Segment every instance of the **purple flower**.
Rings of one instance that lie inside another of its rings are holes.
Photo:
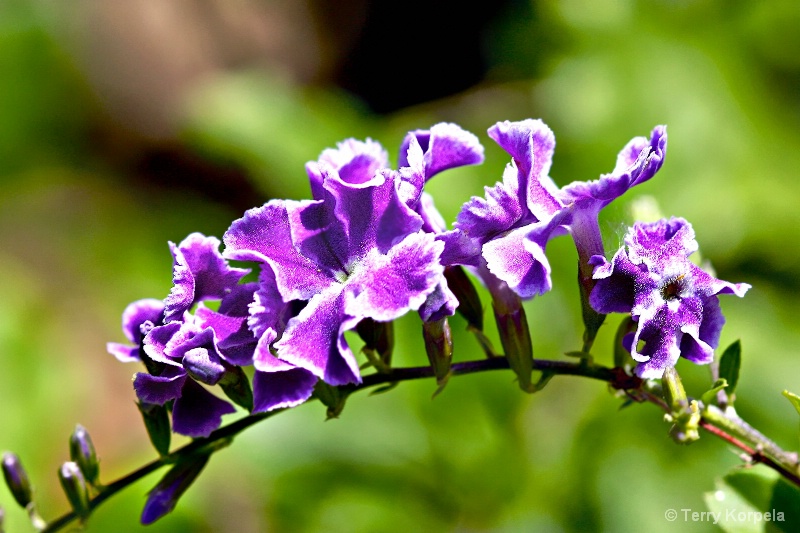
[[[635,371],[640,378],[661,378],[666,368],[673,367],[681,356],[697,364],[709,364],[713,358],[713,350],[717,347],[724,320],[717,298],[717,294],[733,294],[742,297],[751,286],[745,283],[735,284],[716,279],[691,262],[688,258],[698,247],[692,226],[681,217],[650,223],[637,223],[628,231],[624,245],[609,262],[599,255],[591,258],[591,263],[595,265],[594,276],[597,282],[590,296],[591,306],[600,313],[629,312],[637,325],[637,331],[625,341],[633,358],[638,362]]]
[[[443,279],[443,267],[438,263],[443,245],[421,230],[423,221],[406,202],[400,191],[404,186],[400,173],[386,168],[386,154],[374,141],[361,142],[351,139],[339,144],[337,150],[326,150],[318,161],[307,165],[314,200],[304,201],[275,200],[246,212],[244,217],[234,222],[225,235],[225,257],[238,260],[257,261],[274,272],[275,288],[283,301],[308,300],[307,305],[288,321],[281,337],[273,345],[277,359],[269,359],[266,340],[256,359],[264,366],[286,364],[304,369],[334,385],[360,382],[358,364],[344,337],[344,332],[368,317],[378,321],[390,321],[413,309],[418,309]]]
[[[450,169],[462,166],[480,164],[484,159],[484,150],[477,137],[456,124],[440,123],[427,130],[418,130],[408,133],[401,146],[398,165],[401,176],[400,192],[409,206],[422,217],[423,223],[422,229],[429,233],[439,234],[446,231],[446,225],[443,218],[435,207],[432,196],[423,190],[424,184],[438,173]],[[421,318],[426,322],[434,322],[453,315],[458,304],[457,298],[443,280],[429,296],[419,311]]]
[[[206,436],[220,425],[222,414],[235,412],[234,406],[206,390],[200,383],[212,386],[233,375],[234,366],[252,363],[256,340],[247,328],[248,308],[256,289],[255,283],[238,284],[248,270],[230,267],[219,252],[220,240],[194,232],[178,245],[169,243],[174,260],[173,269],[174,286],[163,303],[152,300],[143,300],[130,305],[123,318],[123,328],[131,342],[141,341],[150,373],[136,373],[133,387],[142,402],[162,405],[173,400],[173,431],[190,436]],[[189,312],[200,300],[221,299],[218,311],[213,311],[200,303],[193,315]],[[109,350],[120,358],[121,349],[111,345]],[[127,359],[142,358],[138,350]],[[137,330],[143,337],[136,337]]]
[[[597,218],[601,209],[630,188],[651,178],[662,164],[666,145],[666,133],[664,127],[655,128],[650,139],[636,137],[619,154],[615,170],[595,181],[572,183],[560,189],[556,187],[549,174],[555,143],[553,132],[541,121],[529,119],[518,122],[501,122],[489,129],[488,135],[513,157],[504,173],[502,182],[486,190],[485,198],[474,197],[464,205],[456,223],[457,231],[446,234],[442,237],[446,244],[444,259],[478,267],[483,259],[489,271],[523,298],[529,298],[551,289],[550,266],[544,253],[546,243],[554,236],[571,233],[576,243],[582,264],[588,265],[588,260],[592,255],[604,253]]]

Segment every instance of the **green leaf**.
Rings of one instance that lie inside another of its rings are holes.
[[[720,359],[719,368],[719,378],[727,381],[728,385],[726,392],[731,400],[735,391],[736,387],[738,383],[741,360],[741,342],[738,340],[729,345],[723,353]]]
[[[705,494],[705,502],[712,514],[710,521],[716,520],[716,525],[728,533],[797,532],[800,528],[800,490],[778,477],[773,470],[758,469],[738,470],[715,482],[716,490]]]
[[[784,390],[782,393],[792,404],[800,415],[800,396],[790,392],[788,390]]]
[[[701,400],[706,406],[711,404],[715,398],[718,392],[724,389],[728,386],[727,379],[721,378],[716,380],[712,386],[712,388],[707,391],[701,396]]]

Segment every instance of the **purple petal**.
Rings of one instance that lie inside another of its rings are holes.
[[[552,285],[550,277],[551,268],[542,248],[527,238],[530,228],[526,226],[510,232],[504,236],[490,241],[483,246],[483,256],[491,273],[499,279],[503,281],[517,294],[522,298],[530,298],[536,295],[543,294],[551,289]]]
[[[294,367],[283,371],[269,372],[256,371],[253,378],[253,384],[254,404],[253,413],[269,411],[275,409],[293,407],[306,401],[311,395],[318,380],[317,376],[303,368]]]
[[[438,173],[452,168],[483,163],[484,153],[483,147],[476,136],[455,124],[445,123],[435,124],[430,130],[417,130],[408,134],[400,148],[398,167],[420,165],[424,170],[425,181]],[[414,163],[408,148],[413,139],[417,141],[421,149],[422,161]]]
[[[455,227],[470,237],[484,243],[496,236],[514,227],[525,215],[517,194],[504,183],[499,183],[492,187],[484,187],[485,198],[473,197],[463,205],[457,217]]]
[[[219,252],[220,241],[214,237],[206,237],[199,233],[192,233],[177,246],[173,242],[168,243],[174,258],[173,275],[173,288],[165,300],[165,322],[180,320],[184,312],[190,309],[194,303],[208,299],[221,299],[231,287],[235,286],[241,278],[249,272],[248,269],[230,268]]]
[[[481,254],[481,247],[479,242],[475,239],[471,238],[461,230],[456,229],[436,235],[436,239],[444,244],[444,249],[440,257],[440,261],[444,266],[464,265],[477,267],[483,260]]]
[[[369,317],[379,321],[389,321],[401,316],[411,309],[418,309],[438,284],[444,282],[444,268],[439,262],[439,257],[444,247],[442,243],[435,240],[434,235],[420,232],[409,236],[389,250],[389,254],[383,255],[374,250],[366,256],[346,284],[344,313],[349,316],[359,318]]]
[[[574,182],[562,188],[561,193],[562,198],[565,203],[578,202],[585,208],[589,209],[591,204],[596,205],[592,209],[597,212],[631,188],[648,180],[653,177],[663,164],[666,150],[667,138],[665,126],[657,126],[653,131],[649,142],[645,142],[642,138],[635,138],[624,148],[618,157],[617,164],[613,172],[602,176],[597,181],[581,182]],[[636,149],[640,152],[634,156]]]
[[[155,376],[145,373],[136,373],[134,380],[134,388],[140,401],[150,403],[161,405],[180,396],[182,388],[187,379],[186,373],[181,369],[167,367],[166,375],[159,376]]]
[[[595,267],[593,278],[598,281],[590,295],[589,301],[592,308],[599,313],[606,314],[616,312],[630,312],[634,305],[635,299],[635,285],[637,278],[641,273],[637,267],[629,261],[623,247],[615,255],[610,264],[601,256],[593,256],[591,262]]]
[[[285,361],[308,370],[331,385],[342,385],[361,381],[357,362],[344,338],[344,331],[355,326],[360,319],[347,316],[344,312],[343,286],[336,284],[310,300],[307,306],[295,317],[290,320],[281,339],[274,344],[278,356]]]
[[[149,322],[155,326],[161,323],[164,311],[164,305],[163,301],[152,299],[141,299],[128,305],[124,311],[122,317],[122,329],[127,339],[137,346],[141,343],[143,336],[141,329],[142,324]]]
[[[563,206],[557,198],[557,188],[548,175],[555,145],[555,139],[551,129],[540,120],[529,119],[518,122],[499,122],[488,130],[489,136],[512,156],[514,168],[517,172],[516,182],[521,204],[527,206],[528,211],[540,220],[560,210]]]
[[[185,383],[180,397],[176,399],[173,408],[173,430],[177,433],[191,437],[206,437],[220,426],[222,415],[234,413],[235,409],[231,404],[215,396],[189,378]]]
[[[235,220],[224,236],[226,248],[223,255],[230,259],[249,261],[268,262],[276,273],[276,279],[280,292],[287,301],[297,299],[308,299],[328,286],[331,282],[330,274],[320,268],[307,258],[302,256],[294,246],[289,223],[288,206],[295,210],[298,203],[280,200],[273,200],[261,207],[248,210],[243,218]]]
[[[109,342],[106,345],[107,352],[112,355],[118,360],[125,363],[132,362],[136,362],[141,360],[140,351],[138,346],[131,346],[119,343]]]
[[[316,201],[324,198],[323,180],[325,172],[336,172],[343,181],[351,183],[363,183],[370,180],[378,170],[388,166],[388,155],[379,143],[371,140],[361,141],[354,139],[348,139],[338,144],[336,149],[327,149],[323,151],[318,161],[307,163],[306,168],[311,184],[312,196]]]
[[[446,281],[438,284],[419,309],[420,316],[424,322],[434,322],[455,314],[455,311],[459,304],[458,299],[448,287]]]
[[[186,330],[190,326],[177,322],[172,322],[162,326],[158,326],[154,328],[145,336],[143,345],[144,351],[152,360],[174,366],[180,366],[180,363],[174,360],[170,353],[170,347],[174,337],[180,335],[181,340],[187,335],[186,331],[181,333],[182,329]]]

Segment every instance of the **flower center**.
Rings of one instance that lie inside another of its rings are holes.
[[[661,288],[661,296],[666,301],[676,300],[680,298],[680,294],[682,289],[682,281],[686,274],[682,274],[667,281]]]

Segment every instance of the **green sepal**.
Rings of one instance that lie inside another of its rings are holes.
[[[533,352],[529,329],[524,309],[521,304],[516,309],[504,311],[497,308],[503,305],[494,300],[493,308],[502,345],[510,366],[517,376],[519,386],[524,392],[532,393],[538,390],[532,382],[533,362]]]
[[[249,380],[243,369],[238,366],[233,366],[227,370],[219,382],[219,384],[226,396],[237,405],[251,412],[253,408],[253,395]]]
[[[137,406],[141,414],[150,440],[157,452],[162,456],[169,454],[171,435],[171,428],[167,406],[142,402],[137,402]]]
[[[733,403],[735,390],[738,383],[741,361],[741,344],[738,339],[726,348],[721,357],[719,364],[719,378],[727,380],[728,386],[726,392],[728,399],[728,403]]]
[[[363,351],[373,363],[374,366],[380,371],[385,371],[390,369],[394,345],[394,326],[393,322],[379,322],[369,318],[365,318],[360,321],[356,327],[356,331],[365,344]],[[376,361],[374,354],[378,356]]]
[[[423,322],[423,336],[427,357],[434,371],[438,387],[434,393],[434,396],[441,392],[446,385],[451,374],[451,369],[453,349],[453,344],[450,326],[446,318],[440,320],[431,322]]]
[[[591,276],[591,268],[582,269],[579,262],[578,281],[583,322],[585,328],[583,336],[583,352],[589,352],[600,328],[606,318],[605,314],[599,313],[592,308],[589,302],[589,296],[596,282]]]
[[[712,386],[712,388],[707,391],[701,396],[701,400],[704,405],[710,405],[713,401],[719,392],[729,386],[725,378],[721,378],[716,380]]]
[[[326,414],[328,419],[338,418],[344,408],[347,398],[351,391],[344,387],[339,387],[330,385],[321,380],[315,385],[313,396],[319,399],[327,408]]]
[[[476,289],[474,285],[469,277],[461,266],[452,266],[445,268],[444,274],[449,288],[457,298],[459,303],[457,310],[467,321],[470,327],[482,333],[484,324],[483,317],[483,307]]]
[[[671,413],[664,416],[665,420],[673,423],[668,433],[677,443],[686,444],[699,440],[699,425],[702,415],[697,401],[688,399],[680,377],[674,367],[668,367],[664,372],[662,379],[662,386],[664,398],[671,409]]]
[[[619,368],[624,368],[631,364],[632,359],[629,351],[624,348],[623,341],[624,337],[635,330],[637,326],[637,324],[629,314],[620,323],[615,335],[613,349],[613,357],[614,367]]]

